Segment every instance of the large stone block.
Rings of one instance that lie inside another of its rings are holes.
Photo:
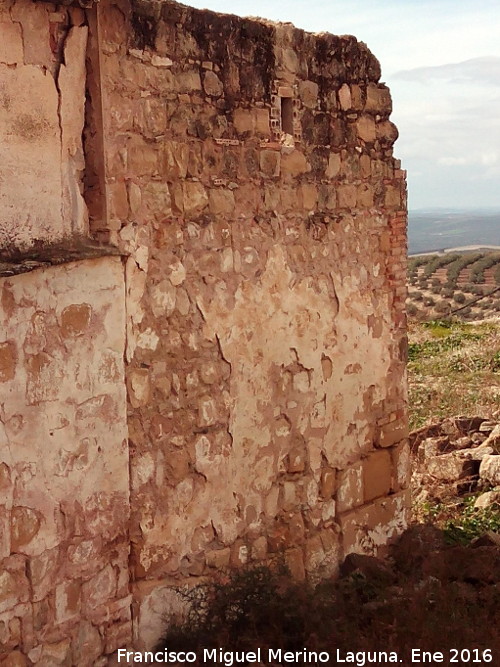
[[[484,456],[481,461],[479,473],[481,478],[493,486],[500,486],[500,455],[492,455],[494,454]]]
[[[229,216],[234,212],[235,204],[234,195],[232,191],[223,189],[211,189],[208,194],[209,202],[209,207],[212,214],[219,215]]]
[[[384,546],[403,532],[407,526],[409,518],[409,502],[408,493],[405,491],[388,497],[379,499],[370,504],[356,509],[341,516],[340,520],[344,555],[351,553],[365,553],[369,555],[376,555],[380,548]]]
[[[337,506],[339,513],[347,511],[359,505],[363,504],[364,497],[363,484],[363,464],[359,462],[348,468],[339,472],[337,485],[338,485],[336,498],[337,502]]]
[[[390,453],[386,450],[379,450],[370,454],[363,462],[363,475],[364,503],[368,502],[378,497],[384,496],[390,493],[392,485],[392,462]]]
[[[280,153],[276,151],[265,150],[260,152],[260,169],[263,174],[269,177],[278,177],[280,174],[280,166],[281,158]]]

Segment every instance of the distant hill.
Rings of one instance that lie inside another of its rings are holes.
[[[488,209],[472,211],[445,209],[424,209],[409,212],[409,254],[428,252],[473,245],[478,246],[500,246],[500,208],[496,210]]]

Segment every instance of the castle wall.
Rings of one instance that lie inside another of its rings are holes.
[[[2,665],[65,665],[92,666],[109,663],[100,657],[130,642],[130,607],[128,561],[129,484],[125,384],[124,380],[125,310],[123,267],[120,258],[103,258],[71,263],[0,280],[0,661]]]
[[[0,12],[0,124],[6,135],[0,149],[0,272],[9,276],[8,256],[21,252],[22,271],[34,268],[29,247],[43,248],[36,256],[38,270],[0,279],[0,643],[11,664],[111,664],[114,649],[131,646],[131,617],[136,647],[152,647],[179,602],[172,587],[192,584],[220,570],[283,557],[294,578],[315,580],[335,574],[343,557],[350,552],[377,553],[406,527],[408,458],[405,380],[405,315],[406,194],[404,174],[391,149],[398,133],[390,121],[391,99],[374,55],[352,36],[311,35],[290,26],[199,11],[167,1],[104,0],[88,10],[45,3],[1,1]],[[126,257],[87,258],[100,250],[95,241],[105,241]]]
[[[127,375],[131,479],[131,572],[138,645],[152,645],[163,625],[166,606],[172,605],[171,584],[190,583],[221,568],[262,561],[282,553],[294,577],[315,579],[335,573],[342,556],[352,551],[373,553],[404,529],[406,521],[408,457],[406,439],[404,332],[405,180],[391,147],[398,134],[390,120],[391,102],[388,89],[379,82],[380,64],[356,38],[310,35],[292,27],[202,12],[170,3],[135,2],[102,2],[97,7],[109,239],[131,255],[127,262]]]
[[[87,211],[81,192],[81,174],[84,168],[82,141],[84,118],[86,67],[85,58],[88,31],[83,10],[33,2],[29,0],[0,0],[0,125],[3,131],[0,146],[0,255],[9,255],[42,242],[58,241],[65,236],[83,234],[88,230]]]

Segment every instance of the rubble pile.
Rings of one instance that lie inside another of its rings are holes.
[[[500,501],[500,424],[481,418],[452,417],[410,433],[410,445],[413,461],[412,486],[414,502],[441,501],[454,496],[461,496],[482,491],[475,502],[475,507],[484,508]]]

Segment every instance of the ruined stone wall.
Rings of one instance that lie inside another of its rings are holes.
[[[123,267],[120,258],[104,258],[66,264],[0,280],[0,664],[5,665],[66,665],[91,666],[109,664],[103,656],[128,643],[131,629],[128,563],[129,484],[125,386],[123,356],[125,341],[125,309]]]
[[[0,2],[0,123],[5,139],[0,146],[0,249],[2,256],[86,234],[115,245],[127,260],[102,256],[0,279],[0,647],[16,663],[104,665],[117,647],[130,646],[131,612],[134,617],[136,646],[152,646],[177,600],[171,586],[191,583],[222,568],[264,561],[282,554],[294,577],[314,580],[335,573],[342,557],[353,550],[372,554],[403,529],[406,521],[408,460],[405,402],[405,177],[391,151],[398,132],[389,120],[391,101],[376,58],[353,37],[315,36],[285,25],[202,12],[169,2],[105,0],[87,11],[44,3]],[[96,248],[64,245],[37,259],[37,265],[87,257]],[[34,268],[31,256],[23,257],[22,271]],[[0,273],[11,275],[5,261]]]
[[[87,212],[81,192],[81,173],[84,167],[82,136],[84,122],[87,28],[83,11],[78,8],[66,8],[30,0],[0,0],[0,124],[2,135],[0,146],[0,255],[12,254],[41,242],[59,241],[63,236],[84,234],[88,229]]]
[[[127,374],[131,485],[131,572],[138,645],[151,645],[162,625],[172,583],[192,582],[216,569],[266,559],[282,552],[294,576],[314,579],[334,573],[342,556],[354,550],[372,553],[403,529],[407,515],[407,460],[404,367],[405,181],[391,148],[398,132],[389,120],[391,102],[388,89],[379,82],[380,64],[354,37],[314,36],[291,27],[192,10],[171,2],[102,1],[97,14],[107,205],[107,238],[127,252]]]

